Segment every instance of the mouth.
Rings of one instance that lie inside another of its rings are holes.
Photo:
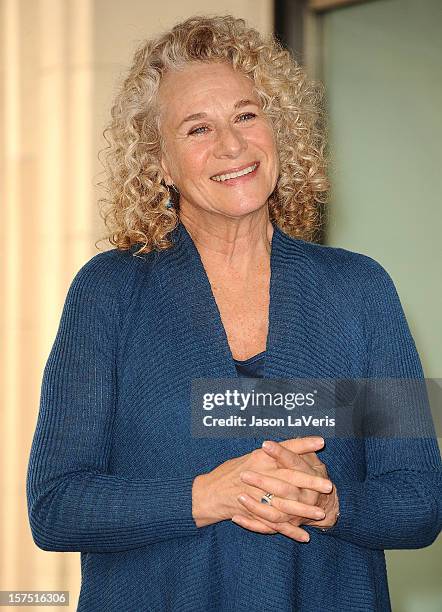
[[[217,182],[224,183],[232,183],[244,177],[250,177],[255,174],[259,166],[260,162],[253,162],[253,163],[238,168],[234,168],[219,174],[213,175],[210,179]]]

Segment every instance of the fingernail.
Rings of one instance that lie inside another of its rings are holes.
[[[239,495],[237,499],[242,502],[246,502],[247,501],[247,497],[244,495]]]
[[[333,484],[331,482],[327,482],[324,487],[324,489],[325,487],[327,492],[331,492],[333,488]]]
[[[326,515],[325,512],[321,511],[319,511],[315,513],[315,518],[320,519],[324,519]]]
[[[317,437],[319,438],[315,438],[314,444],[317,445],[321,445],[321,446],[325,444],[325,440],[321,437]]]
[[[303,542],[308,542],[310,541],[310,537],[309,534],[306,533],[306,534],[301,537],[303,538],[301,538]]]
[[[262,443],[262,447],[266,449],[271,450],[273,447],[273,443],[269,441],[265,441]]]

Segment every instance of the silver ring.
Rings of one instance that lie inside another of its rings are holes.
[[[274,494],[267,492],[261,499],[261,503],[265,503],[271,505],[272,498],[274,497]]]

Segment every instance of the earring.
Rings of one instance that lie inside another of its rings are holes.
[[[169,199],[167,203],[166,204],[166,208],[170,209],[175,207],[174,206],[174,202],[172,198],[172,194],[177,198],[179,198],[179,192],[175,185],[173,183],[169,185],[167,185],[167,186],[169,190]]]

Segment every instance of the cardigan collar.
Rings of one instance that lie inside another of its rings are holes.
[[[219,310],[211,288],[210,282],[199,253],[191,237],[183,223],[180,221],[170,235],[174,247],[156,253],[154,268],[158,276],[165,303],[169,305],[168,316],[175,318],[173,327],[184,350],[183,359],[191,352],[193,362],[199,364],[197,376],[220,378],[238,378],[237,372]],[[271,271],[270,288],[269,321],[264,372],[264,378],[287,378],[304,376],[308,371],[300,349],[305,348],[305,330],[303,325],[306,309],[303,305],[306,294],[306,282],[308,275],[305,269],[306,255],[302,248],[304,241],[290,237],[272,222],[274,230],[271,243],[270,267]]]

